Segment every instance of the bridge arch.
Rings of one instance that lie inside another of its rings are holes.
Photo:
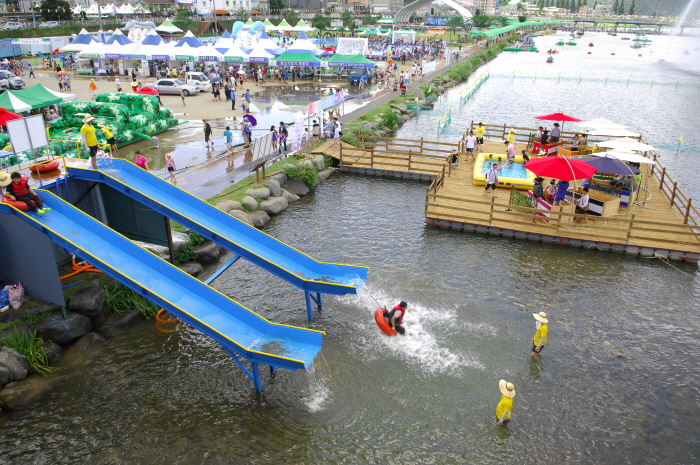
[[[394,24],[403,23],[408,23],[412,14],[420,8],[429,5],[436,0],[417,0],[409,4],[400,9],[394,16]],[[473,15],[469,9],[459,4],[452,0],[441,0],[445,5],[457,11],[465,20],[470,19]]]

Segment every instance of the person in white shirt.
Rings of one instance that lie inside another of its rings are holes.
[[[576,213],[579,214],[585,215],[589,208],[589,204],[590,198],[588,193],[590,188],[584,186],[583,191],[583,195],[575,201],[576,207]],[[573,218],[574,223],[581,221],[585,223],[588,222],[587,218]]]
[[[469,135],[466,139],[466,153],[471,155],[473,159],[474,157],[474,149],[476,145],[477,141],[477,139],[472,130]]]
[[[498,196],[495,195],[496,186],[498,181],[498,174],[497,165],[498,164],[494,163],[486,174],[486,185],[484,195],[485,197],[487,193],[490,193],[490,188],[493,188],[494,191],[493,196],[494,198]]]

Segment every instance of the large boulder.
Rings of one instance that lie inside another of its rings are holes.
[[[101,334],[94,332],[90,332],[82,337],[73,345],[72,349],[84,353],[90,352],[92,351],[106,342],[105,338]]]
[[[173,253],[176,255],[185,244],[189,243],[190,239],[188,234],[176,231],[171,231],[171,234],[173,246]]]
[[[287,177],[284,173],[280,172],[273,175],[271,175],[271,179],[278,181],[279,185],[282,186],[287,183]]]
[[[45,340],[49,340],[61,345],[67,345],[77,340],[84,335],[92,331],[92,324],[90,318],[82,313],[72,312],[64,319],[62,315],[53,315],[39,320],[35,325],[37,336]]]
[[[249,213],[248,215],[256,228],[261,228],[267,224],[270,220],[269,215],[264,211],[258,211]]]
[[[314,164],[311,160],[307,159],[299,163],[298,162],[298,166],[302,167],[315,168]]]
[[[24,319],[24,315],[18,311],[9,310],[4,312],[0,313],[0,323],[11,323],[9,322],[20,320],[20,321]]]
[[[390,104],[390,107],[402,112],[406,111],[408,109],[406,104]]]
[[[195,255],[197,261],[205,265],[206,265],[218,262],[220,255],[219,247],[213,242],[208,241],[193,247],[193,251]]]
[[[239,201],[229,200],[222,200],[216,204],[216,208],[217,208],[227,213],[231,211],[232,210],[242,210],[242,206]]]
[[[324,170],[320,172],[319,173],[319,177],[320,177],[322,181],[324,181],[330,177],[334,172],[334,170],[330,169],[326,170]]]
[[[141,316],[140,312],[136,310],[130,312],[121,314],[109,313],[103,313],[92,319],[93,329],[101,334],[109,337],[127,328]]]
[[[251,196],[247,196],[243,198],[241,202],[244,209],[251,211],[257,210],[258,206],[256,199]]]
[[[255,199],[266,199],[270,197],[270,191],[267,187],[263,187],[261,188],[247,189],[245,194]]]
[[[20,409],[27,406],[58,382],[60,378],[56,376],[44,376],[37,374],[32,374],[21,381],[13,382],[6,385],[0,392],[0,405],[3,410],[10,411]]]
[[[360,128],[363,129],[368,130],[372,130],[372,126],[370,122],[366,121],[361,121],[359,125]]]
[[[64,352],[61,346],[51,341],[45,341],[43,345],[47,359],[48,364],[52,364],[58,361],[62,356]]]
[[[264,184],[265,187],[268,188],[272,197],[279,197],[281,194],[281,186],[279,182],[275,179],[268,179]]]
[[[296,201],[299,200],[299,196],[296,195],[283,188],[282,190],[281,188],[281,195],[287,199],[288,203],[291,203]]]
[[[229,214],[234,217],[242,221],[251,226],[253,226],[253,223],[248,213],[242,211],[236,210],[232,210]],[[257,206],[257,201],[256,204]]]
[[[0,350],[0,385],[4,385],[11,381],[18,381],[23,379],[30,373],[30,367],[25,357],[17,352],[13,348],[5,347]]]
[[[158,245],[140,241],[134,240],[133,241],[135,244],[153,253],[161,258],[165,260],[170,260],[170,255],[169,250],[167,246]]]
[[[321,155],[317,155],[311,160],[313,164],[317,171],[321,171],[325,169],[325,160],[323,156]]]
[[[289,204],[286,198],[282,196],[278,197],[271,197],[268,199],[263,201],[260,205],[261,210],[265,212],[270,215],[274,215],[278,214],[287,208]]]
[[[284,165],[283,165],[282,169],[294,168],[298,167],[295,164],[287,163]]]
[[[29,325],[23,321],[12,325],[0,330],[0,346],[2,346],[7,338],[16,334],[23,336],[27,336],[31,335],[31,331]],[[15,312],[11,313],[19,314]]]
[[[188,274],[194,277],[198,277],[203,271],[203,267],[202,264],[196,261],[192,261],[177,265],[179,269]]]
[[[310,190],[306,184],[303,181],[295,179],[290,179],[285,186],[286,190],[298,196],[304,196],[308,194]]]
[[[106,293],[105,289],[101,287],[98,280],[93,280],[92,282],[77,292],[70,299],[68,307],[70,310],[80,312],[88,316],[96,316],[102,312],[106,299]]]
[[[22,312],[33,315],[39,315],[47,313],[55,312],[59,312],[62,310],[61,305],[49,302],[41,301],[37,301],[37,304],[25,305]]]

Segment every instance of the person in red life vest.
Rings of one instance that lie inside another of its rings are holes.
[[[25,202],[31,211],[40,215],[42,215],[51,209],[49,208],[45,208],[39,196],[34,193],[29,186],[27,177],[17,172],[11,174],[12,181],[6,188],[6,195],[12,200]]]
[[[391,311],[384,310],[383,315],[387,320],[388,324],[398,333],[405,336],[405,330],[402,326],[404,316],[407,309],[408,305],[405,301],[402,301],[394,307]]]

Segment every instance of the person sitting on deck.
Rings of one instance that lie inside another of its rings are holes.
[[[578,134],[577,134],[573,137],[571,145],[571,151],[574,152],[574,151],[578,152],[580,143],[580,138]]]
[[[543,132],[543,127],[541,126],[539,126],[534,136],[534,142],[541,142],[541,140]]]
[[[5,194],[10,200],[27,203],[26,204],[30,210],[38,215],[42,215],[50,210],[50,208],[45,208],[41,200],[37,194],[35,194],[29,186],[27,177],[17,172],[13,172],[11,175],[11,183],[7,185]]]
[[[402,301],[394,307],[391,311],[385,309],[383,312],[383,315],[389,325],[398,333],[405,336],[405,329],[401,326],[403,322],[403,318],[407,309],[408,305],[405,301]]]
[[[588,192],[589,192],[589,188],[584,186],[583,191],[583,195],[575,201],[576,207],[576,214],[586,214],[589,208],[589,202],[590,200]],[[589,221],[585,218],[573,218],[573,222],[577,223],[579,219],[586,223]]]

